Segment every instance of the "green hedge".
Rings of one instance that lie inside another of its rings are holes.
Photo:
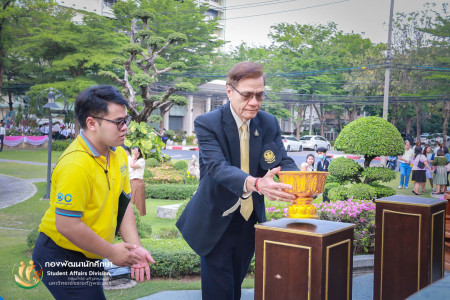
[[[395,179],[396,177],[396,172],[387,168],[381,167],[368,167],[363,171],[361,175],[366,179],[364,179],[365,183],[374,181],[389,182]]]
[[[350,197],[347,196],[348,188],[344,186],[339,186],[332,188],[328,193],[328,198],[332,201],[341,201],[346,200]]]
[[[330,162],[329,169],[330,174],[336,178],[340,183],[348,181],[352,182],[357,181],[363,169],[358,163],[351,159],[343,157],[339,157],[334,159]]]
[[[348,198],[353,197],[354,199],[363,200],[373,200],[376,196],[376,189],[371,186],[367,184],[359,183],[358,184],[354,184],[348,188],[347,193]]]
[[[188,168],[188,166],[187,162],[183,160],[178,160],[180,161],[175,162],[173,166],[174,169],[177,170],[183,170]]]
[[[163,277],[178,278],[191,275],[200,275],[200,258],[187,244],[183,239],[143,239],[141,242],[144,248],[148,250],[156,262],[155,264],[151,266],[151,272],[153,277]]]
[[[70,145],[73,140],[54,140],[56,141],[52,141],[52,151],[63,151]]]
[[[146,167],[148,167],[152,168],[158,166],[159,163],[157,159],[151,157],[147,159],[146,160]]]
[[[326,196],[328,196],[329,191],[334,188],[339,186],[342,185],[336,182],[329,182],[331,183],[326,183],[324,187],[323,195]]]
[[[146,198],[157,199],[183,200],[187,198],[191,198],[198,187],[198,185],[190,185],[168,184],[151,184],[146,186]]]
[[[395,195],[397,194],[395,190],[393,188],[376,183],[370,183],[369,185],[373,187],[375,189],[376,193],[376,199],[380,199],[381,198],[390,196]]]

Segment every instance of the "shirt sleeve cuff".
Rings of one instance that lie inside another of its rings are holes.
[[[251,191],[247,191],[246,187],[246,183],[248,179],[251,176],[248,176],[245,181],[244,184],[243,189],[243,193],[241,198],[243,199],[247,199],[252,193]]]

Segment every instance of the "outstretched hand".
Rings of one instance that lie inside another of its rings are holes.
[[[145,249],[141,247],[137,247],[134,249],[130,251],[133,252],[142,258],[136,263],[132,265],[131,266],[131,278],[135,279],[137,281],[144,281],[144,275],[146,275],[148,281],[151,277],[150,272],[149,262],[153,264],[155,263],[150,253]]]
[[[281,167],[278,167],[268,171],[265,176],[261,178],[258,182],[259,191],[271,200],[283,201],[292,203],[296,199],[295,195],[289,193],[282,190],[291,190],[292,186],[288,184],[278,183],[273,180],[273,176],[277,174],[281,169]]]

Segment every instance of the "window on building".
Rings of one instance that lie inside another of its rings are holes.
[[[111,7],[118,1],[116,0],[103,0],[105,6],[110,7]]]

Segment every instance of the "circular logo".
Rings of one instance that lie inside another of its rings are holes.
[[[12,272],[15,278],[15,281],[18,286],[22,288],[29,289],[33,288],[39,284],[42,279],[43,273],[43,269],[39,264],[35,264],[31,259],[28,265],[22,261],[14,266]]]
[[[65,197],[64,201],[65,200],[67,202],[71,202],[72,198],[72,195],[70,194],[66,194]]]
[[[264,158],[267,163],[273,163],[275,160],[275,156],[273,152],[274,151],[268,150],[266,151],[265,151],[263,155],[264,155]]]
[[[62,201],[64,197],[65,196],[61,193],[58,193],[57,197],[58,201]]]

